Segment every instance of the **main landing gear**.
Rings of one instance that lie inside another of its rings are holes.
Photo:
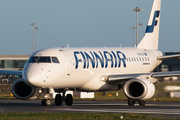
[[[64,95],[62,97],[61,94],[57,94],[55,98],[55,105],[57,106],[61,106],[61,105],[64,100],[67,106],[72,106],[73,102],[73,98],[71,94],[67,94],[65,98]]]
[[[64,100],[67,106],[72,106],[73,102],[73,98],[71,94],[67,94],[65,97],[65,94],[66,90],[65,90],[61,93],[63,93],[63,96],[60,95],[62,94],[56,94],[55,99],[55,105],[57,106],[61,106],[61,105]],[[59,91],[59,93],[60,93],[60,92]]]
[[[67,106],[72,106],[73,102],[73,98],[71,94],[67,94],[65,97],[65,94],[66,90],[60,91],[59,89],[58,92],[59,94],[56,94],[55,99],[55,105],[57,106],[61,106],[61,105],[64,100]],[[41,103],[43,106],[50,106],[52,103],[50,99],[43,99]],[[60,92],[61,93],[63,94],[61,96]]]
[[[134,100],[130,98],[128,98],[128,105],[130,106],[134,106],[135,102],[138,101],[139,105],[141,106],[145,106],[145,101],[144,100]]]

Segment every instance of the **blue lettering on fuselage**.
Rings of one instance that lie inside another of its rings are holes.
[[[75,64],[75,69],[78,69],[80,63],[83,64],[83,69],[88,68],[89,68],[91,62],[92,68],[98,68],[99,65],[102,68],[107,68],[109,66],[112,68],[117,68],[121,67],[121,62],[123,63],[123,67],[126,67],[126,58],[125,54],[121,53],[123,52],[117,51],[113,51],[109,52],[107,51],[103,51],[95,52],[89,51],[89,53],[81,51],[76,51],[74,52]]]

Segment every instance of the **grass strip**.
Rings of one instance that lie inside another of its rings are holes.
[[[35,120],[36,119],[41,120],[122,120],[120,119],[125,120],[162,120],[164,119],[154,118],[148,118],[148,115],[142,114],[126,113],[122,114],[112,113],[2,113],[4,114],[0,114],[0,120]]]

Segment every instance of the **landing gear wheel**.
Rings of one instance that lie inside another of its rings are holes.
[[[42,105],[45,106],[51,106],[51,102],[52,104],[51,100],[47,99],[43,99],[41,102]]]
[[[145,103],[147,103],[143,100],[139,100],[138,102],[140,106],[145,106]]]
[[[73,102],[73,98],[71,94],[67,94],[65,100],[66,105],[68,106],[72,106]]]
[[[135,102],[136,101],[130,98],[128,98],[128,105],[130,106],[134,106]]]
[[[56,94],[55,99],[55,105],[57,106],[61,106],[62,102],[62,98],[61,94]]]

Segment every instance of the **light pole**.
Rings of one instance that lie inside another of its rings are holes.
[[[136,27],[132,27],[131,29],[133,29],[133,47],[135,47],[135,31]]]
[[[140,9],[139,7],[135,7],[137,8],[131,9],[136,12],[136,48],[138,44],[138,12],[142,11],[144,9]]]
[[[33,23],[30,25],[33,25],[33,54],[34,52],[34,26],[37,24]]]
[[[36,41],[35,45],[36,43],[35,50],[36,52],[37,50],[37,30],[38,30],[40,29],[36,27],[34,28],[35,30]]]
[[[139,27],[140,25],[139,30],[139,41],[141,41],[141,26],[143,26],[143,24],[141,23],[139,23]]]

